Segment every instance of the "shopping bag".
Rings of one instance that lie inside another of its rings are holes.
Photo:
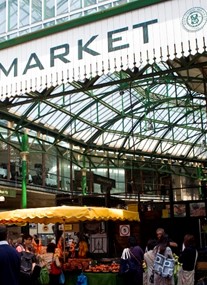
[[[56,264],[54,260],[51,264],[50,270],[50,274],[54,275],[58,275],[61,274],[62,271],[60,267],[56,267],[58,266]]]
[[[175,262],[173,258],[170,258],[163,255],[159,253],[157,253],[155,257],[155,259],[153,269],[155,273],[161,276],[166,278],[170,278],[172,277],[174,272],[174,268]]]
[[[63,272],[64,271],[62,271],[59,277],[59,284],[65,284],[65,276]]]
[[[127,247],[123,252],[121,257],[120,264],[119,275],[121,275],[134,272],[137,268],[137,264],[135,264],[134,260],[131,258],[130,251]]]
[[[88,284],[87,280],[87,276],[82,273],[79,275],[78,274],[77,281],[76,285],[87,285]]]

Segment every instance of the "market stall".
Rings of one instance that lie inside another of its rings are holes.
[[[119,263],[112,259],[107,259],[108,263],[106,265],[105,261],[101,262],[101,260],[98,262],[94,260],[90,260],[89,262],[89,266],[87,266],[87,264],[88,260],[83,259],[82,262],[82,266],[79,264],[80,260],[75,259],[73,260],[67,260],[69,261],[63,266],[65,267],[64,271],[67,285],[76,285],[78,276],[81,274],[83,274],[87,277],[88,285],[106,285],[104,284],[111,285],[122,285],[122,279],[119,275],[118,273],[119,269]],[[68,262],[74,264],[73,265],[68,267]]]
[[[138,213],[122,209],[106,208],[102,207],[72,206],[59,206],[55,207],[38,208],[20,209],[10,211],[0,212],[0,223],[8,225],[16,224],[35,223],[49,224],[50,223],[59,223],[63,225],[63,238],[65,238],[65,228],[68,223],[74,223],[87,222],[91,223],[99,221],[139,221]],[[101,260],[95,260],[91,257],[88,258],[84,253],[81,257],[79,255],[74,258],[66,254],[65,241],[64,244],[64,252],[63,267],[66,278],[66,285],[76,285],[77,276],[82,272],[87,276],[88,281],[88,285],[98,284],[117,285],[121,284],[121,278],[118,276],[119,264],[115,259]],[[102,247],[104,248],[104,239],[106,238],[103,234],[99,234],[98,238],[103,243]],[[93,246],[93,239],[90,240]]]

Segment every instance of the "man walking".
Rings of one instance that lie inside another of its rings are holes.
[[[6,226],[0,225],[0,284],[3,285],[19,285],[20,265],[20,254],[12,247],[8,244],[7,239],[7,230]]]

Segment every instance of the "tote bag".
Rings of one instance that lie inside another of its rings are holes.
[[[135,270],[136,272],[137,266],[137,265],[131,257],[130,251],[129,248],[125,248],[123,252],[121,257],[120,264],[119,275],[121,275],[134,272]]]
[[[173,275],[174,271],[174,267],[175,263],[174,259],[167,257],[159,253],[157,253],[155,257],[154,265],[153,267],[153,271],[157,274],[165,278],[171,278]]]

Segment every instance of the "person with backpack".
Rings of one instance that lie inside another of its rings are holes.
[[[6,226],[0,225],[0,284],[3,285],[19,285],[20,263],[20,257],[17,251],[7,243],[7,230]]]
[[[30,246],[26,246],[24,250],[20,253],[21,258],[20,271],[20,285],[25,285],[32,284],[32,276],[33,270],[36,264],[36,257],[34,253],[32,251],[32,247]]]

